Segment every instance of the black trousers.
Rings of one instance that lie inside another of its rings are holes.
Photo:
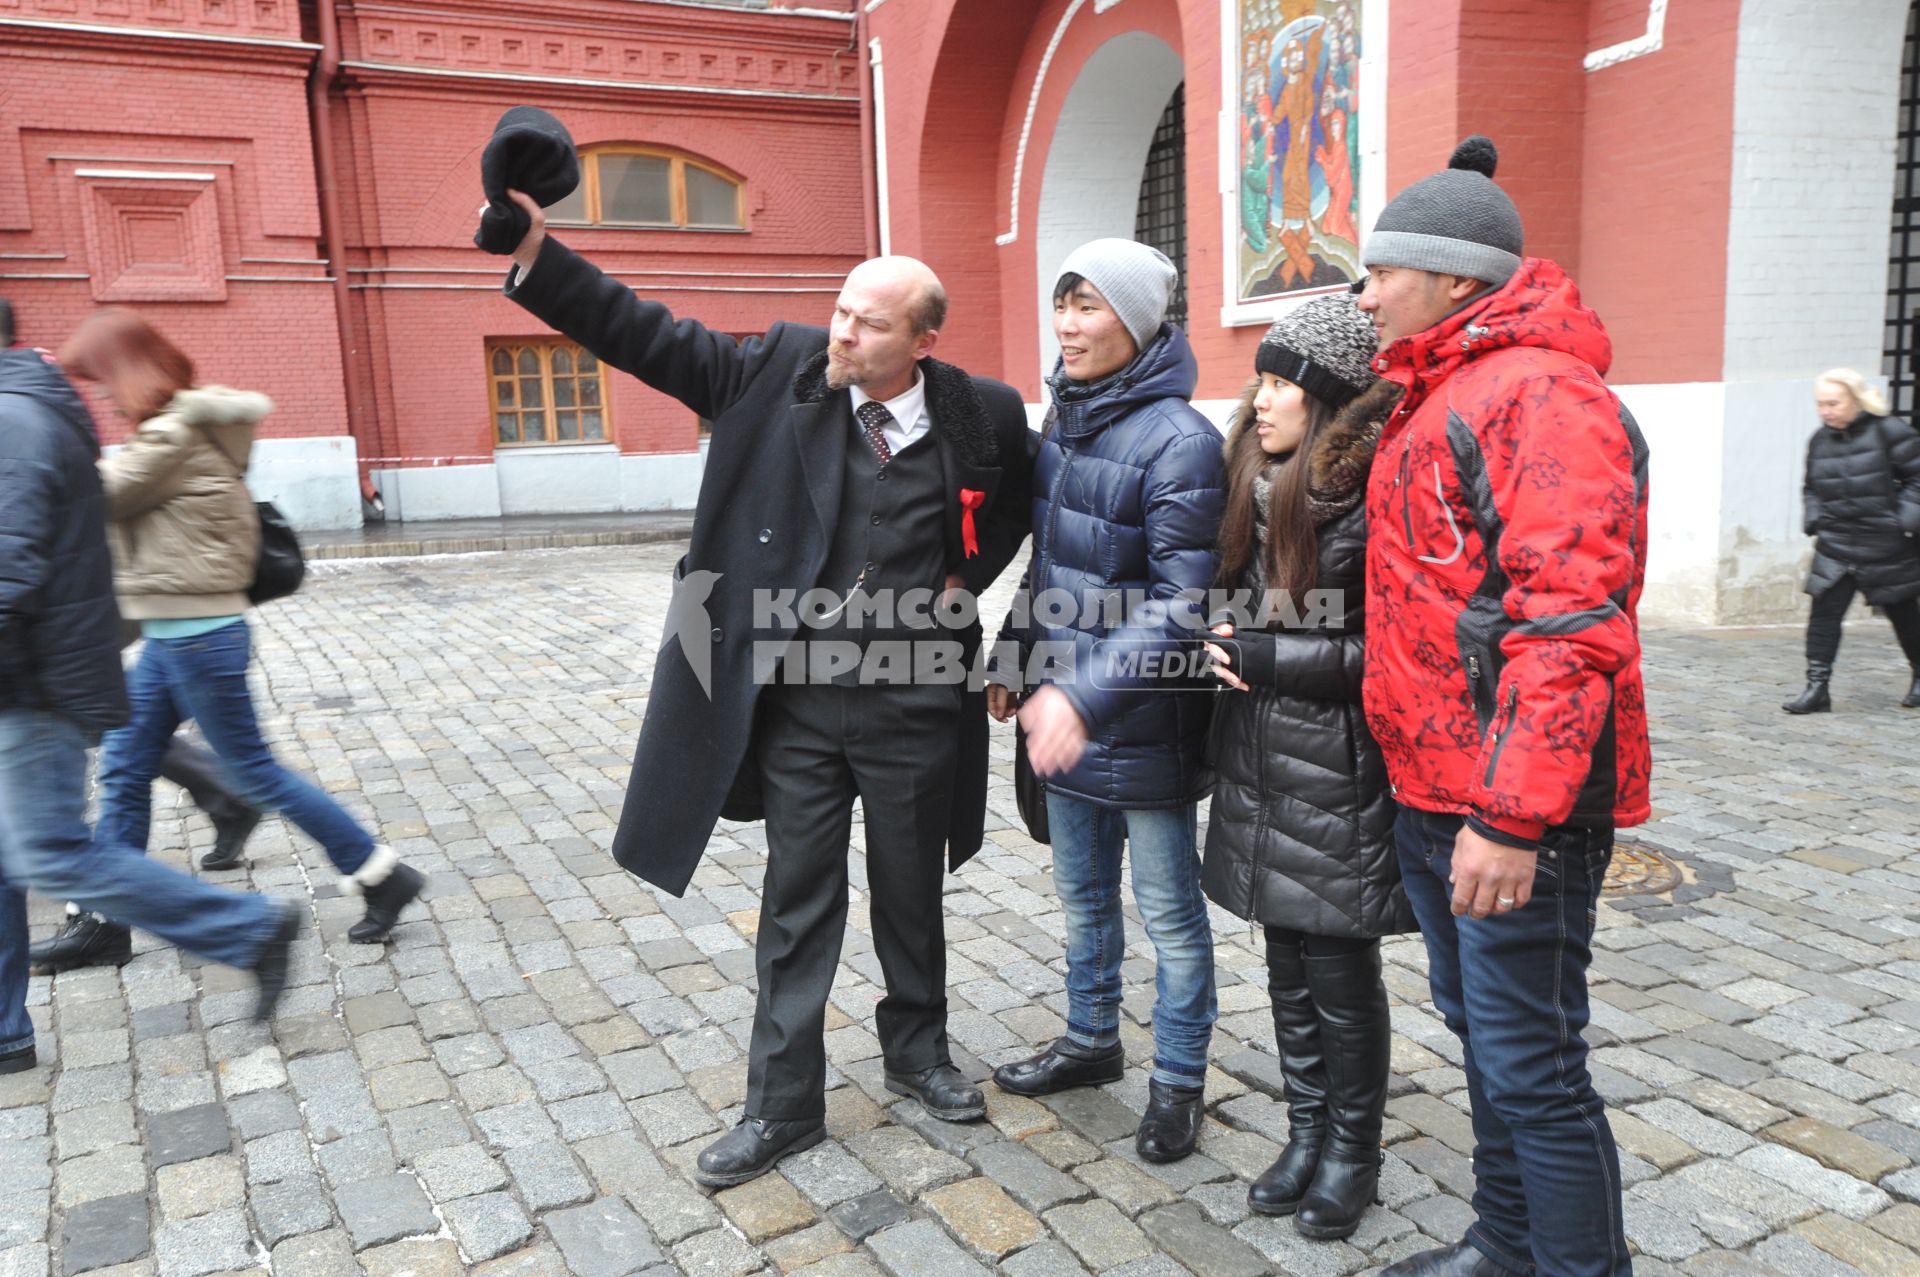
[[[161,762],[160,773],[162,778],[188,791],[195,803],[211,820],[224,821],[239,819],[253,809],[233,791],[214,756],[208,750],[189,744],[176,735],[169,744]]]
[[[1813,598],[1806,638],[1806,655],[1809,664],[1831,666],[1838,652],[1842,637],[1842,621],[1857,593],[1857,580],[1850,574]],[[1920,601],[1911,599],[1881,607],[1894,628],[1898,640],[1911,668],[1920,675]]]
[[[768,687],[757,735],[769,853],[755,953],[759,987],[749,1058],[746,1115],[771,1120],[815,1119],[824,1115],[824,1012],[842,949],[847,915],[853,799],[858,795],[864,811],[871,930],[887,991],[877,1010],[877,1029],[888,1070],[911,1073],[948,1062],[945,942],[941,896],[958,730],[959,689],[942,686],[864,687],[804,685]]]

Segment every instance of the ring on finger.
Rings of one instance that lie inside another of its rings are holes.
[[[1511,908],[1515,906],[1516,900],[1514,897],[1496,897],[1496,905],[1503,908]]]

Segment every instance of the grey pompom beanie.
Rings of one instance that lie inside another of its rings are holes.
[[[1070,253],[1056,274],[1056,282],[1070,273],[1083,277],[1099,291],[1128,330],[1140,352],[1150,347],[1165,319],[1178,283],[1178,272],[1168,257],[1157,249],[1128,239],[1106,238],[1088,242]]]
[[[1286,314],[1268,330],[1256,351],[1256,370],[1289,381],[1336,409],[1351,401],[1372,385],[1376,378],[1371,365],[1377,349],[1377,336],[1370,321],[1359,310],[1350,292],[1311,299]]]
[[[1382,212],[1364,246],[1362,257],[1364,267],[1401,267],[1475,278],[1499,287],[1517,271],[1524,255],[1522,222],[1513,201],[1493,181],[1499,156],[1491,140],[1477,134],[1462,141],[1452,154],[1447,169],[1412,184],[1395,197]]]

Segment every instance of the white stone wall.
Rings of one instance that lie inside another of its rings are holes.
[[[1898,0],[1745,0],[1741,8],[1736,64],[1724,370],[1727,382],[1791,380],[1840,364],[1872,372],[1880,363],[1900,63],[1908,6]],[[1657,210],[1649,210],[1648,234],[1659,234]]]

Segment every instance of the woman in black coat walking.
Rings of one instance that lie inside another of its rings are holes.
[[[1389,1023],[1378,937],[1414,929],[1391,841],[1394,813],[1382,757],[1364,721],[1361,703],[1367,479],[1380,431],[1400,392],[1372,375],[1375,333],[1348,295],[1311,300],[1272,326],[1256,353],[1257,379],[1243,397],[1225,445],[1229,488],[1221,539],[1221,586],[1268,613],[1265,623],[1217,626],[1216,661],[1227,661],[1210,750],[1217,777],[1204,856],[1203,887],[1215,904],[1263,926],[1291,1137],[1280,1158],[1250,1187],[1249,1205],[1261,1215],[1295,1214],[1299,1233],[1320,1240],[1349,1236],[1376,1194],[1389,1066]]]
[[[1814,597],[1806,636],[1807,686],[1800,696],[1782,707],[1793,715],[1831,711],[1829,681],[1842,636],[1842,621],[1857,592],[1889,618],[1914,677],[1900,706],[1920,709],[1920,539],[1920,436],[1905,420],[1889,415],[1887,401],[1855,371],[1835,368],[1816,381],[1816,407],[1823,424],[1810,438],[1804,482],[1804,530],[1817,538],[1811,570],[1804,589]]]

